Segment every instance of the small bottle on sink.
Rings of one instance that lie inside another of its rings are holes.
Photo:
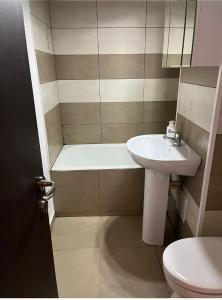
[[[169,125],[167,126],[166,135],[167,137],[171,138],[175,138],[176,129],[175,125],[175,121],[174,120],[170,120],[172,121],[169,121]]]

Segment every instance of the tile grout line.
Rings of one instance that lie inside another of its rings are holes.
[[[144,71],[143,88],[143,93],[142,110],[142,130],[141,134],[145,133],[144,132],[144,114],[145,98],[145,80],[146,64],[146,35],[147,29],[146,31],[147,17],[147,10],[148,6],[147,5],[147,0],[146,3],[146,10],[145,27],[145,35],[144,39],[145,37],[144,53]]]

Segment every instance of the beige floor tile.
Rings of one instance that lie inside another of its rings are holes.
[[[100,274],[100,254],[99,249],[81,249],[83,250],[61,251],[55,251],[54,253],[55,265],[57,281],[59,296],[63,298],[70,297],[76,298],[77,297],[100,297],[100,282],[99,278]]]
[[[73,249],[94,248],[99,248],[100,246],[99,235],[100,217],[94,216],[87,217],[60,217],[56,219],[53,229],[52,236],[53,250],[69,250]]]
[[[111,248],[102,250],[101,265],[101,297],[169,297],[169,293],[156,255],[154,247],[142,247],[140,248]]]
[[[101,218],[101,247],[136,247],[147,246],[142,241],[142,217],[138,216],[105,216]]]

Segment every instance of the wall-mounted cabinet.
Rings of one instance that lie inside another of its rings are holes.
[[[195,0],[165,0],[165,23],[163,45],[163,55],[162,66],[168,68],[172,67],[189,66],[191,65],[192,50],[193,42],[195,21],[197,1]]]

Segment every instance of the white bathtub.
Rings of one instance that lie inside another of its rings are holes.
[[[52,168],[52,171],[60,171],[83,170],[116,169],[130,169],[141,168],[131,157],[126,147],[126,143],[122,144],[94,144],[72,145],[65,145],[62,149],[55,162]]]

